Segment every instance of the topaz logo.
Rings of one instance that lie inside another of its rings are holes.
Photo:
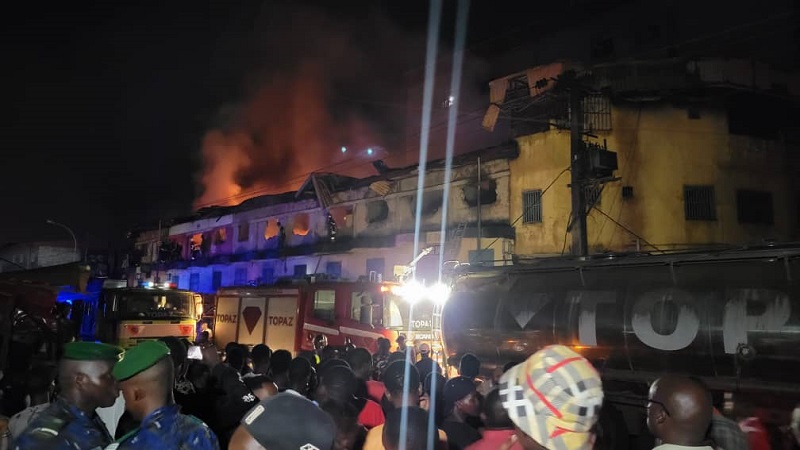
[[[242,311],[242,316],[244,320],[248,333],[252,334],[253,330],[263,314],[260,308],[255,306],[247,306]]]

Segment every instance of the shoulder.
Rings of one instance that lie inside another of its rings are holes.
[[[70,421],[61,414],[55,413],[49,408],[37,417],[30,425],[15,441],[15,449],[53,449],[60,448],[59,443],[65,440],[66,431],[69,425]]]
[[[192,449],[218,449],[218,441],[216,436],[210,428],[203,421],[196,417],[191,415],[181,415],[179,420],[184,436],[183,442],[190,445]]]
[[[69,412],[55,404],[51,404],[37,415],[37,417],[31,422],[30,426],[25,434],[31,434],[45,436],[58,436],[73,420]],[[26,410],[17,415],[21,418],[28,416],[34,412],[31,410]]]

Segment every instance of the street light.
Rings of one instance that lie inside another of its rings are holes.
[[[47,218],[46,223],[63,228],[69,232],[73,240],[73,253],[74,257],[77,257],[78,253],[77,252],[77,242],[76,237],[73,231],[67,226],[61,223],[53,221],[54,220],[48,219]]]

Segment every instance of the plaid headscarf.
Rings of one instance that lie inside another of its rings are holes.
[[[500,380],[500,394],[503,405],[512,421],[523,431],[538,443],[550,450],[591,450],[591,430],[597,420],[603,399],[602,383],[598,373],[588,360],[567,347],[559,345],[544,347],[525,361],[506,372]]]

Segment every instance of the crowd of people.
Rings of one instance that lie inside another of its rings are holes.
[[[462,356],[456,375],[448,378],[427,344],[408,348],[402,335],[394,352],[388,339],[380,338],[375,353],[351,345],[338,349],[328,345],[323,335],[314,340],[315,350],[294,356],[286,349],[273,350],[262,343],[251,348],[231,342],[222,352],[208,342],[199,347],[173,337],[143,342],[126,352],[102,343],[78,342],[66,344],[58,367],[36,366],[27,379],[26,407],[10,416],[2,445],[15,450],[63,449],[80,450],[99,449],[362,450],[541,450],[577,450],[622,448],[610,427],[622,417],[608,416],[601,379],[590,362],[566,346],[544,347],[523,362],[506,364],[494,377],[480,378],[481,362],[472,354]],[[655,440],[652,446],[656,450],[769,450],[773,448],[761,423],[749,419],[738,423],[722,415],[700,379],[667,374],[651,384],[646,406],[646,423]],[[792,428],[794,438],[785,448],[800,448],[800,408]]]

